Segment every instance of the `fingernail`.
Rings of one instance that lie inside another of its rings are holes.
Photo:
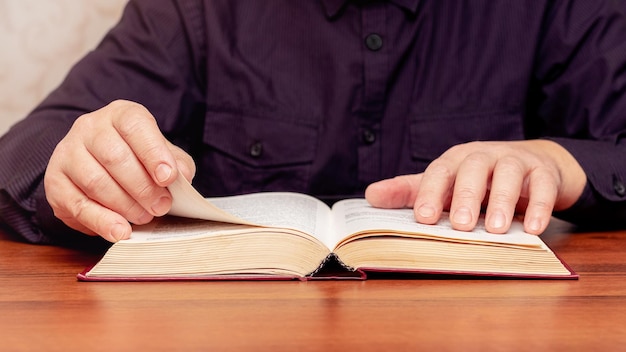
[[[155,202],[153,204],[151,208],[153,213],[158,216],[163,215],[169,211],[169,198],[167,197],[161,197]]]
[[[457,209],[454,213],[453,217],[453,221],[457,223],[457,224],[466,225],[471,223],[472,219],[471,213],[468,207],[462,207]]]
[[[127,234],[126,231],[126,227],[120,224],[116,224],[112,227],[110,235],[115,241],[126,239]]]
[[[155,174],[158,182],[163,182],[167,181],[170,177],[172,173],[172,169],[169,165],[165,164],[160,164],[156,169]]]
[[[532,218],[528,223],[528,229],[532,232],[536,232],[540,231],[542,226],[541,221],[537,218]]]
[[[430,218],[434,216],[435,214],[435,209],[431,206],[427,204],[423,204],[425,205],[422,205],[418,208],[417,213],[422,217],[426,218]]]
[[[495,213],[491,215],[491,220],[490,218],[491,226],[496,229],[499,229],[504,227],[506,222],[506,219],[503,213],[499,212],[495,212]]]

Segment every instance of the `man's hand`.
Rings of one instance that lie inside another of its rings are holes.
[[[44,178],[44,185],[47,199],[57,217],[70,227],[90,235],[99,235],[112,242],[128,238],[131,231],[130,223],[144,224],[168,212],[171,205],[171,197],[166,187],[176,179],[180,171],[190,181],[195,172],[195,166],[191,157],[179,148],[168,142],[161,133],[153,116],[141,105],[126,101],[116,101],[99,110],[79,117],[63,140],[59,142],[50,159]]]
[[[572,206],[581,195],[586,183],[586,175],[572,155],[555,142],[543,140],[505,142],[473,142],[452,147],[429,165],[423,174],[401,176],[371,184],[366,191],[366,198],[373,206],[387,208],[412,207],[418,222],[432,225],[438,221],[443,210],[449,210],[453,228],[470,232],[475,227],[482,207],[486,206],[486,230],[493,233],[505,233],[509,228],[516,211],[525,214],[524,224],[525,232],[541,234],[549,223],[553,210],[562,210]]]

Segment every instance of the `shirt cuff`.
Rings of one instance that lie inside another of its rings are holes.
[[[564,138],[546,138],[559,144],[569,151],[582,167],[587,176],[587,183],[583,192],[575,204],[568,209],[554,213],[555,217],[583,226],[593,226],[593,228],[613,228],[619,226],[623,227],[623,223],[626,218],[626,188],[625,184],[626,164],[623,160],[626,153],[626,147],[613,142],[586,140],[580,140]]]

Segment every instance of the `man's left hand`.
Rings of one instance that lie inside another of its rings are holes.
[[[547,140],[528,140],[501,142],[472,142],[452,147],[431,163],[422,174],[400,176],[371,184],[366,191],[366,198],[372,206],[384,208],[413,207],[417,222],[428,224],[437,223],[443,210],[448,210],[453,229],[470,231],[475,227],[481,211],[486,206],[485,223],[487,231],[494,233],[506,233],[516,212],[524,214],[524,231],[534,234],[541,234],[547,226],[554,210],[563,210],[573,205],[581,195],[587,180],[583,169],[567,150],[555,142]]]

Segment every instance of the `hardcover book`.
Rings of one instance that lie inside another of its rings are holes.
[[[531,278],[575,278],[579,277],[537,236],[525,233],[521,221],[515,220],[507,234],[494,234],[486,232],[482,220],[472,232],[452,230],[446,213],[436,225],[424,225],[415,221],[412,209],[382,209],[371,207],[365,199],[345,199],[329,207],[320,200],[304,194],[271,192],[205,199],[181,175],[169,189],[173,198],[173,206],[169,214],[146,225],[134,226],[131,238],[114,243],[100,261],[77,276],[79,280],[92,281],[212,280],[350,278],[365,279],[369,273],[392,272]]]

